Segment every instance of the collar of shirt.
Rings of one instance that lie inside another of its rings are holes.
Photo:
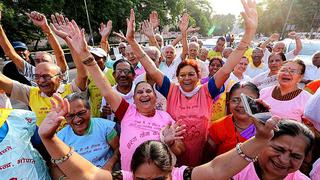
[[[260,69],[264,68],[264,64],[262,61],[261,63],[257,68],[253,63],[252,61],[250,64],[250,67],[253,69],[261,68]]]
[[[62,94],[66,89],[65,88],[65,84],[60,84],[60,85],[57,90],[56,92],[60,94]],[[48,97],[45,93],[41,92],[40,95],[42,97]]]

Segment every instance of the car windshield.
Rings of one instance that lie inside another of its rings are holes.
[[[303,47],[300,53],[300,55],[313,55],[315,52],[320,50],[320,41],[310,41],[306,42],[302,42],[302,45]],[[288,52],[293,51],[291,50],[295,49],[295,43],[290,43],[289,47]]]

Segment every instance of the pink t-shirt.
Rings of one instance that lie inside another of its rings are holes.
[[[183,139],[186,149],[184,153],[178,157],[178,164],[181,165],[195,166],[200,165],[202,154],[202,150],[206,141],[207,135],[208,125],[211,115],[212,99],[208,89],[208,84],[202,85],[196,94],[189,99],[183,94],[181,92],[178,85],[171,84],[169,92],[167,98],[167,111],[178,123],[187,125],[186,130],[186,134]]]
[[[233,180],[260,180],[260,179],[257,175],[255,170],[254,165],[255,164],[251,163],[236,175],[233,178]],[[309,178],[298,170],[294,172],[287,175],[284,179],[285,180],[310,180]]]
[[[302,117],[304,112],[305,105],[310,97],[311,97],[311,94],[306,91],[303,90],[298,96],[290,100],[286,101],[281,101],[277,100],[272,97],[272,92],[275,87],[276,86],[271,86],[273,87],[268,87],[261,90],[260,93],[260,99],[264,100],[271,107],[270,112],[274,115],[276,115],[282,118],[288,118],[296,120],[300,122],[302,121]]]
[[[184,166],[177,168],[173,168],[171,175],[172,175],[172,180],[184,180],[183,176],[184,172],[184,171],[187,167],[188,166]],[[133,173],[128,171],[123,171],[122,169],[123,180],[133,180],[134,178]]]
[[[312,171],[310,172],[310,176],[312,180],[320,180],[320,157],[313,165]]]
[[[129,104],[129,105],[122,102],[118,109],[122,108],[126,106],[128,107],[121,121],[120,147],[121,159],[121,168],[126,171],[130,171],[130,168],[132,156],[137,147],[144,142],[150,140],[160,140],[160,132],[162,128],[169,124],[175,123],[171,116],[167,112],[155,110],[157,111],[153,117],[148,117],[144,116],[137,111],[135,105]],[[117,115],[120,114],[116,112],[116,117]]]

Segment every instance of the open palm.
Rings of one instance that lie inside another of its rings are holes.
[[[39,135],[43,138],[52,138],[55,133],[64,117],[69,111],[69,104],[67,100],[63,100],[59,94],[56,93],[53,95],[54,99],[50,99],[51,105],[52,103],[52,108],[50,112],[49,112],[44,120],[41,124],[39,128]]]

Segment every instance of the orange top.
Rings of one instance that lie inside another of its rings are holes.
[[[320,80],[315,80],[311,82],[306,85],[304,89],[309,92],[309,93],[314,94],[320,86]]]
[[[209,129],[209,136],[217,146],[218,148],[217,155],[223,154],[224,153],[232,149],[236,146],[237,143],[246,141],[246,138],[242,137],[235,127],[232,119],[232,115],[228,115],[216,121],[214,121]]]

